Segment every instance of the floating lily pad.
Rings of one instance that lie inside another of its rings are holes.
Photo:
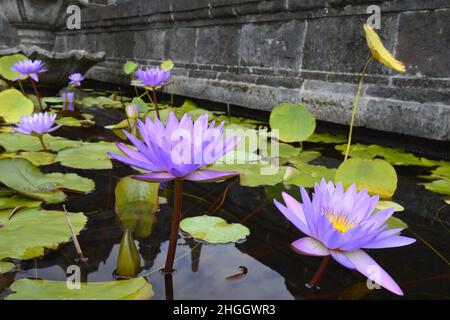
[[[154,294],[152,287],[143,277],[133,279],[102,282],[96,282],[80,283],[80,289],[69,289],[67,285],[66,281],[37,280],[25,279],[16,280],[10,288],[14,293],[7,296],[6,300],[146,300],[151,298]]]
[[[180,223],[180,229],[190,235],[195,239],[205,241],[212,244],[221,244],[235,242],[245,239],[250,233],[248,228],[238,223],[228,224],[223,218],[203,215],[203,216],[182,219]]]
[[[110,143],[101,141],[96,143],[85,143],[81,146],[60,151],[56,157],[55,161],[60,162],[63,166],[80,169],[112,169],[113,166],[110,158],[107,154],[107,152],[112,152],[121,154],[121,152],[114,143]]]
[[[284,142],[295,142],[307,140],[314,132],[316,125],[315,119],[311,112],[303,105],[299,104],[288,104],[284,103],[277,106],[272,110],[270,117],[270,127],[274,130],[279,130],[280,140]]]
[[[20,193],[31,198],[43,200],[52,203],[58,203],[64,201],[66,196],[62,189],[86,193],[92,191],[95,186],[94,181],[79,176],[75,174],[64,174],[58,173],[44,174],[35,166],[30,162],[24,159],[4,159],[0,161],[0,173],[1,171],[0,182],[10,188],[15,190]]]
[[[62,104],[63,102],[63,98],[61,97],[43,97],[42,100],[42,102],[53,104]]]
[[[4,159],[9,158],[13,159],[18,158],[29,160],[31,163],[37,166],[43,166],[53,164],[55,159],[55,155],[51,153],[47,152],[28,152],[24,151],[26,152],[19,152],[21,153],[13,152],[9,152],[1,154],[0,155],[0,159]]]
[[[7,273],[12,271],[16,268],[14,263],[8,262],[0,261],[0,274],[2,274]]]
[[[95,122],[91,120],[85,119],[77,119],[73,117],[64,117],[59,119],[58,119],[55,121],[56,123],[64,126],[75,127],[89,127],[95,125]]]
[[[28,99],[19,91],[15,89],[10,89],[0,92],[0,118],[3,118],[4,122],[13,123],[19,122],[21,117],[32,114],[34,110],[33,102]]]
[[[33,136],[17,133],[0,133],[0,145],[5,148],[9,152],[14,152],[22,150],[25,151],[41,151],[42,146],[38,138]],[[49,150],[58,151],[64,149],[64,148],[75,147],[82,145],[82,141],[78,141],[70,140],[64,138],[52,136],[47,134],[43,136],[43,138],[46,145]]]
[[[128,61],[124,64],[123,69],[124,73],[128,75],[129,75],[136,71],[138,67],[138,63],[137,63],[133,61]]]
[[[442,180],[438,180],[426,183],[420,183],[420,185],[422,185],[428,190],[432,192],[444,195],[450,195],[450,180],[446,179],[440,179]]]
[[[400,149],[394,148],[385,147],[378,145],[371,145],[354,144],[350,148],[349,156],[359,158],[372,159],[378,157],[382,157],[388,162],[393,165],[406,165],[423,166],[425,165],[421,158],[415,156]],[[344,154],[347,147],[347,144],[335,146],[335,149],[340,151]]]
[[[289,144],[283,143],[275,143],[271,142],[261,146],[260,151],[261,155],[266,158],[270,158],[277,157],[286,159],[290,159],[295,157],[299,155],[301,150],[300,149]],[[278,154],[274,153],[278,152]]]
[[[294,165],[294,166],[299,165],[310,162],[320,157],[321,155],[322,154],[318,151],[302,151],[301,153],[294,157],[290,158],[287,159],[287,163],[288,162]]]
[[[295,166],[295,169],[291,168],[291,169],[288,168],[284,177],[284,182],[287,184],[296,185],[302,187],[314,187],[314,185],[324,179],[333,181],[336,173],[336,169],[327,168],[327,167],[298,162]]]
[[[327,133],[320,133],[314,132],[307,140],[308,142],[317,143],[321,143],[336,144],[343,143],[347,141],[347,137],[340,135],[335,135]]]
[[[69,241],[72,235],[64,213],[60,211],[48,211],[36,208],[30,208],[14,214],[11,219],[2,221],[3,226],[0,230],[0,261],[6,258],[26,260],[44,255],[44,248],[56,250],[59,244]],[[87,218],[81,213],[70,213],[70,218],[76,234],[82,230],[87,220]],[[9,210],[0,211],[1,216],[10,215]]]
[[[144,238],[150,236],[155,218],[154,214],[159,208],[159,199],[158,195],[159,187],[159,183],[152,183],[141,181],[134,179],[130,176],[121,178],[115,189],[115,208],[117,214],[125,228],[136,234],[136,236]]]
[[[13,195],[15,196],[5,197],[0,197],[0,210],[6,209],[19,208],[26,208],[39,207],[42,203],[42,201],[39,201],[21,196],[17,195]]]
[[[114,100],[108,97],[100,96],[96,97],[86,97],[82,99],[81,104],[86,107],[94,106],[103,107],[121,107],[123,103],[119,100]]]
[[[266,185],[275,185],[281,182],[285,173],[286,167],[274,165],[272,166],[268,163],[266,163],[261,161],[256,163],[238,164],[214,164],[206,168],[211,170],[224,171],[234,171],[240,173],[240,184],[243,186],[252,187]]]
[[[371,194],[378,195],[382,198],[391,198],[397,187],[397,175],[394,168],[386,161],[379,159],[367,159],[351,158],[342,163],[338,168],[336,174],[335,183],[342,182],[345,188],[354,183],[356,184],[358,190],[365,189]]]
[[[387,227],[388,225],[387,229],[396,229],[401,228],[405,229],[408,228],[408,225],[400,219],[396,217],[391,217],[386,221]]]
[[[28,59],[27,57],[21,54],[14,54],[12,55],[4,56],[0,58],[0,75],[6,79],[12,81],[14,81],[17,77],[21,75],[20,73],[12,71],[12,67],[18,62],[23,61]],[[24,79],[25,79],[29,76],[25,76]]]
[[[377,210],[382,210],[390,208],[394,208],[394,212],[399,212],[404,211],[404,207],[397,203],[392,201],[379,201],[376,207]]]

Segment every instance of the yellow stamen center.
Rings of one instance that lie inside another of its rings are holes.
[[[355,224],[350,221],[347,215],[343,214],[341,214],[337,215],[331,212],[324,212],[328,219],[332,224],[335,229],[341,233],[343,233],[355,227]]]

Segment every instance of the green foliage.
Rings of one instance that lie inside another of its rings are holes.
[[[28,99],[19,91],[15,89],[10,89],[0,92],[0,120],[2,119],[6,122],[10,123],[14,123],[19,122],[21,117],[32,114],[34,110],[34,106],[32,101]]]
[[[315,119],[311,112],[303,105],[297,104],[288,104],[284,103],[277,106],[273,109],[270,118],[270,126],[272,130],[279,130],[280,140],[284,142],[298,142],[307,140],[314,132],[316,125]]]
[[[0,58],[0,75],[4,78],[11,81],[15,80],[15,79],[22,74],[19,73],[11,70],[14,64],[18,62],[23,61],[28,59],[27,57],[21,54],[14,54],[12,55],[4,56]],[[24,79],[28,78],[28,76],[25,76]]]

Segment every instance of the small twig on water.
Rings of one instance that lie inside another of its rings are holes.
[[[74,229],[65,206],[64,204],[63,207],[68,224],[70,228],[71,234],[72,232],[72,237],[77,253],[82,261],[84,261],[86,260],[83,255],[82,250],[79,243]]]

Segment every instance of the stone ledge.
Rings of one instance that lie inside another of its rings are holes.
[[[210,79],[191,78],[186,76],[174,76],[174,83],[165,88],[166,92],[184,96],[232,104],[260,110],[269,111],[276,105],[283,102],[292,103],[305,103],[319,120],[348,125],[350,119],[357,86],[346,83],[333,83],[315,80],[305,80],[300,88],[275,87],[244,82]],[[444,141],[450,140],[450,107],[436,101],[449,98],[444,93],[433,102],[421,103],[413,101],[403,101],[404,96],[398,96],[399,100],[393,99],[397,96],[380,98],[373,95],[376,91],[373,86],[367,86],[362,94],[356,120],[357,126],[363,126],[368,128]],[[120,64],[107,63],[92,69],[87,76],[91,79],[123,85],[128,85],[129,81],[122,73]],[[436,119],[441,120],[436,124]]]

